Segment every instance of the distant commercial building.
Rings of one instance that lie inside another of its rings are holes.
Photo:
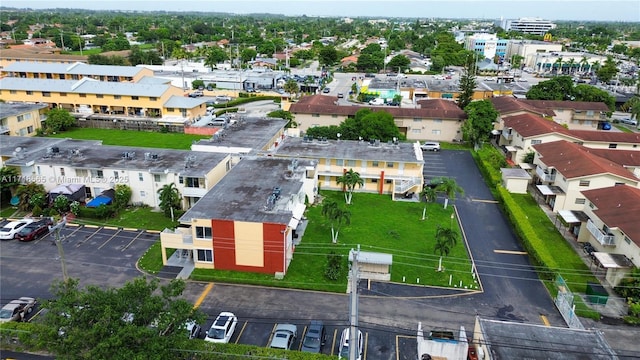
[[[516,55],[524,58],[520,63],[525,66],[532,68],[535,66],[536,61],[536,57],[540,56],[540,54],[551,53],[557,53],[562,51],[562,44],[533,40],[510,40],[507,45],[506,56],[509,62]]]
[[[508,45],[510,40],[500,39],[499,40],[495,34],[477,33],[467,38],[465,42],[465,48],[477,54],[489,59],[493,59],[496,55],[504,58],[506,54]]]
[[[518,31],[526,34],[541,35],[545,35],[549,30],[557,28],[555,24],[550,21],[539,18],[521,18],[519,19],[506,19],[501,21],[501,27],[507,31]]]

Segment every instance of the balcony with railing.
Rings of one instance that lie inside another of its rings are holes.
[[[601,245],[608,246],[615,246],[615,236],[611,235],[605,233],[599,228],[589,219],[587,222],[587,228],[590,233]]]
[[[548,169],[543,169],[542,167],[538,166],[536,168],[536,175],[544,182],[554,182],[556,177],[556,173],[555,171],[551,171]]]
[[[395,181],[395,187],[394,192],[397,193],[404,193],[411,189],[413,187],[420,184],[421,179],[417,178],[410,178],[406,179],[400,179]]]
[[[162,243],[165,247],[172,248],[182,248],[186,245],[193,245],[193,238],[190,228],[180,228],[180,227],[173,230],[169,229],[165,229],[160,233]]]
[[[513,129],[511,128],[504,128],[502,131],[502,135],[505,139],[510,140],[512,139],[513,135]]]

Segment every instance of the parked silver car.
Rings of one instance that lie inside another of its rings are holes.
[[[272,339],[269,346],[271,348],[287,350],[291,350],[293,343],[297,337],[297,329],[296,325],[290,324],[277,324]]]

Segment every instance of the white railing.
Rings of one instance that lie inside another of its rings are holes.
[[[512,133],[512,129],[503,129],[502,131],[502,135],[505,139],[510,140],[511,140],[513,135]]]
[[[554,182],[557,174],[553,173],[551,174],[547,172],[539,166],[537,166],[536,169],[536,173],[537,175],[542,181],[547,182]]]
[[[613,235],[609,235],[604,233],[589,219],[587,222],[587,228],[593,237],[602,245],[611,246],[615,246],[615,238]]]
[[[419,179],[415,178],[409,178],[411,179],[406,179],[396,180],[395,189],[395,193],[403,193],[407,191],[416,185],[419,185],[420,181]]]

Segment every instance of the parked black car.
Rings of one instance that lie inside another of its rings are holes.
[[[325,328],[322,321],[312,320],[304,337],[302,345],[301,351],[305,352],[316,353],[320,353],[322,347],[326,341],[326,337]]]

